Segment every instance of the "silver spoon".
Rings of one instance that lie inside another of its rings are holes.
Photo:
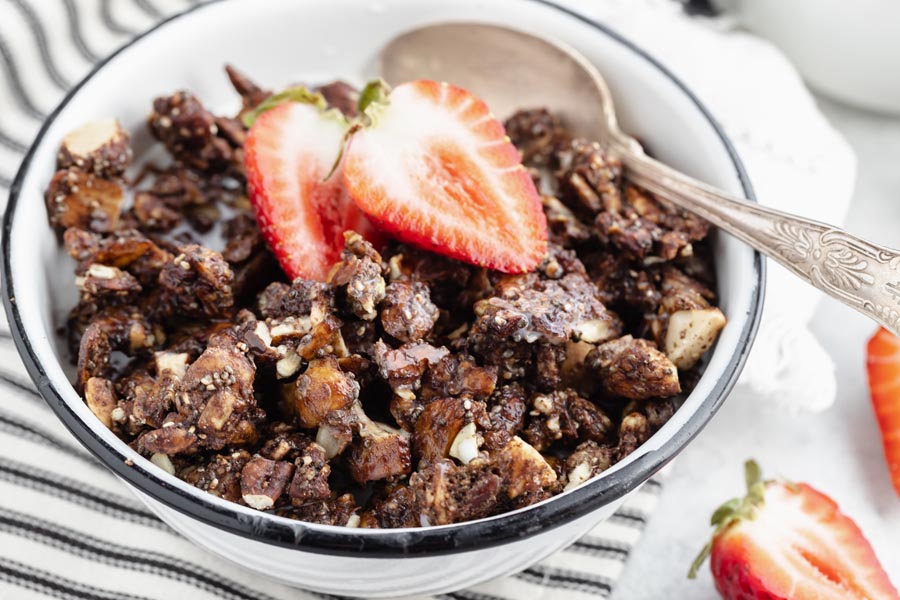
[[[598,70],[573,48],[523,32],[499,26],[471,23],[449,23],[418,28],[393,39],[381,52],[380,63],[383,79],[396,83],[422,78],[452,82],[485,99],[497,115],[508,115],[520,108],[544,106],[556,113],[577,135],[600,141],[621,160],[631,181],[711,222],[782,265],[807,282],[900,335],[900,253],[860,238],[835,227],[748,202],[683,174],[647,156],[638,142],[620,130],[609,89]]]

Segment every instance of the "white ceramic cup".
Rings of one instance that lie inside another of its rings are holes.
[[[840,101],[871,110],[900,114],[900,0],[713,0],[717,6],[732,13],[741,25],[777,44],[794,64],[811,87]]]

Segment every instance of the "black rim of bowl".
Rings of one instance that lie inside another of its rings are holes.
[[[684,426],[658,449],[642,455],[621,469],[563,495],[525,510],[453,526],[399,531],[358,532],[347,528],[312,526],[298,521],[276,520],[265,514],[251,515],[208,501],[199,489],[190,493],[170,485],[137,463],[129,464],[125,456],[98,436],[72,411],[38,362],[20,317],[11,278],[10,233],[21,186],[34,154],[50,125],[83,85],[117,55],[167,23],[221,0],[212,0],[170,17],[133,39],[97,64],[84,79],[71,89],[46,120],[25,157],[12,185],[3,224],[3,300],[16,345],[30,375],[42,396],[66,426],[85,447],[118,476],[148,496],[183,514],[229,533],[274,545],[317,553],[347,556],[391,557],[409,555],[439,555],[491,547],[526,538],[582,517],[635,489],[665,465],[695,437],[719,408],[734,385],[746,359],[758,326],[762,307],[765,265],[759,252],[754,255],[755,288],[748,317],[738,341],[738,351],[731,359],[713,388]],[[685,85],[650,55],[612,30],[570,10],[546,0],[525,0],[555,9],[613,39],[648,61],[677,86],[692,101],[714,129],[730,157],[745,194],[751,201],[755,198],[749,179],[733,146],[711,114]]]

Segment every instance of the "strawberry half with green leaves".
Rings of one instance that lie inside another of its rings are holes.
[[[254,207],[259,228],[283,269],[291,279],[299,277],[324,281],[332,264],[337,261],[344,244],[343,232],[354,229],[369,240],[377,243],[379,236],[371,224],[344,191],[339,176],[327,179],[343,144],[348,125],[343,115],[335,110],[327,110],[324,98],[303,88],[292,88],[268,99],[244,119],[250,127],[244,147],[245,155],[244,161],[250,200]]]
[[[893,600],[900,598],[869,544],[856,524],[841,512],[834,501],[806,484],[762,480],[759,468],[752,460],[745,464],[748,493],[745,497],[727,502],[713,513],[712,524],[716,529],[712,541],[704,549],[691,568],[689,577],[693,578],[708,555],[716,588],[725,600],[844,600],[848,599]]]
[[[547,226],[539,195],[515,147],[511,144],[502,124],[493,116],[485,103],[466,90],[449,84],[423,80],[401,84],[391,91],[370,84],[361,96],[365,125],[355,128],[343,156],[343,183],[356,204],[380,227],[402,240],[469,263],[510,273],[528,272],[536,268],[547,251]]]
[[[893,484],[896,491],[900,496],[900,339],[881,327],[869,341],[867,347],[867,371],[871,398],[882,437],[885,455]]]

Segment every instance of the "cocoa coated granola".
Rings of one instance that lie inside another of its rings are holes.
[[[726,318],[716,306],[705,223],[630,183],[618,160],[595,142],[576,138],[546,109],[519,111],[505,123],[528,168],[543,172],[544,206],[550,230],[550,250],[538,270],[518,276],[492,272],[393,241],[378,249],[351,231],[327,281],[286,280],[266,246],[247,201],[242,159],[246,130],[241,119],[271,94],[231,66],[227,73],[241,100],[239,115],[216,115],[186,90],[153,101],[148,129],[169,153],[171,164],[147,169],[138,181],[125,178],[132,156],[129,136],[114,120],[88,124],[64,138],[46,196],[49,219],[74,261],[79,300],[65,326],[76,369],[75,384],[95,417],[152,462],[202,490],[261,511],[316,523],[369,527],[414,527],[461,522],[525,506],[579,485],[633,452],[670,418],[687,392]],[[330,105],[351,115],[356,112],[357,89],[337,81],[318,88]]]

